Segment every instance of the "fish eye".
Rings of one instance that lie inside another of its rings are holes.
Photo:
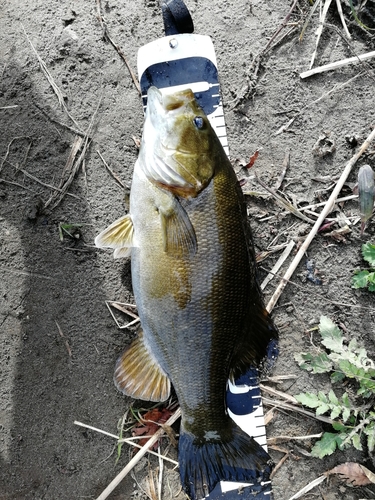
[[[204,121],[203,117],[199,116],[195,116],[197,117],[194,117],[193,122],[196,127],[196,128],[200,130],[204,128]]]

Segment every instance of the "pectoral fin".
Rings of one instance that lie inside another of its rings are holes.
[[[95,245],[100,248],[107,247],[115,249],[114,256],[116,258],[130,256],[130,249],[134,246],[133,242],[134,230],[132,219],[129,213],[116,221],[98,235],[95,239]]]
[[[187,257],[195,255],[197,248],[197,241],[194,229],[188,215],[177,199],[173,197],[173,201],[170,207],[166,210],[161,207],[160,210],[161,222],[163,235],[164,251],[168,254],[174,257]]]
[[[170,395],[171,386],[169,378],[149,352],[144,343],[142,330],[140,330],[137,338],[129,347],[117,361],[115,369],[114,381],[117,388],[126,395],[130,396],[136,399],[158,402],[167,400]]]

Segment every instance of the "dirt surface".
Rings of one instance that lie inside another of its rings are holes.
[[[104,301],[132,302],[129,261],[113,261],[111,252],[97,251],[92,244],[96,234],[125,212],[124,190],[107,171],[98,152],[126,185],[130,183],[137,152],[132,136],[141,137],[143,115],[139,95],[119,54],[103,37],[95,0],[48,1],[1,1],[0,160],[0,499],[95,499],[130,459],[126,448],[115,465],[115,439],[73,425],[76,419],[117,435],[117,425],[131,402],[117,392],[112,381],[115,360],[135,333],[117,328]],[[271,50],[257,58],[290,10],[288,1],[192,0],[186,2],[193,16],[196,33],[211,35],[216,48],[232,159],[247,157],[260,148],[255,171],[271,187],[280,175],[286,151],[290,150],[290,164],[281,189],[292,201],[312,203],[328,197],[317,191],[330,187],[374,126],[374,66],[369,63],[347,67],[302,80],[298,74],[308,69],[315,46],[318,19],[314,14],[301,43],[298,38],[310,7],[308,1],[301,0]],[[375,358],[374,296],[365,291],[354,291],[350,285],[351,272],[362,264],[358,221],[341,242],[321,232],[307,251],[323,284],[309,282],[304,258],[272,314],[281,331],[280,356],[274,374],[298,376],[276,386],[289,394],[330,389],[328,376],[310,376],[298,368],[293,354],[309,349],[311,331],[323,313],[345,327],[348,337],[363,341],[371,358]],[[127,57],[135,72],[137,48],[163,35],[162,19],[157,1],[109,0],[101,4],[110,35]],[[302,487],[336,464],[354,460],[374,470],[374,456],[349,449],[322,461],[308,456],[313,441],[289,441],[278,446],[290,454],[273,477],[275,500],[286,500]],[[286,212],[271,199],[247,198],[257,253],[294,239],[298,244],[311,226]],[[374,35],[359,28],[345,9],[353,40],[347,43],[333,2],[318,50],[316,66],[375,49]],[[321,432],[322,424],[299,414],[277,409],[267,430],[268,436],[299,436]],[[148,498],[144,492],[150,462],[146,457],[108,498],[117,499]],[[302,498],[347,499],[375,498],[375,487],[356,489],[332,481],[324,483]],[[60,202],[55,188],[69,174],[64,169],[75,142],[89,129],[90,142],[68,192]],[[166,472],[162,500],[183,499],[176,470]],[[314,154],[314,146],[323,133],[335,141],[335,148],[326,154]],[[335,209],[332,217],[351,217],[359,215],[356,200]],[[348,178],[354,185],[359,165],[374,164],[374,143]],[[38,60],[38,53],[63,96],[64,111]],[[83,224],[70,235],[59,235],[59,224]],[[270,270],[281,253],[281,249],[262,262],[262,269]],[[370,222],[364,241],[375,241],[375,221]],[[281,273],[265,289],[267,300],[281,277]],[[244,190],[265,191],[250,179]],[[270,450],[276,464],[285,452]],[[294,122],[281,134],[275,133],[293,118]],[[151,459],[151,469],[155,471],[159,461]],[[374,3],[369,0],[366,6],[374,12]],[[352,194],[349,185],[342,194]]]

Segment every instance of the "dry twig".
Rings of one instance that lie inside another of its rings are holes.
[[[330,5],[332,0],[325,0],[325,2],[322,13],[321,13],[319,21],[319,26],[317,30],[317,36],[315,49],[313,53],[309,69],[311,69],[314,63],[317,52],[320,39],[323,29],[326,16]]]
[[[375,57],[375,50],[364,54],[348,58],[338,61],[321,66],[313,69],[309,69],[309,70],[300,74],[300,78],[304,79],[313,75],[336,69],[347,65],[361,62]]]
[[[118,175],[110,168],[108,164],[103,157],[99,150],[97,150],[97,152],[104,165],[113,178],[116,180],[123,189],[127,189],[127,186],[124,184],[123,183]]]
[[[269,273],[264,280],[261,285],[261,289],[264,290],[267,285],[275,276],[278,271],[281,267],[285,260],[287,259],[295,244],[296,243],[292,240],[291,240]]]
[[[58,99],[60,106],[76,126],[76,127],[80,128],[78,124],[70,114],[65,104],[64,98],[59,88],[55,82],[45,63],[38,53],[27,34],[25,29],[23,25],[22,25],[25,35],[31,46],[31,47],[35,54],[37,58],[43,73],[44,73],[54,92]]]
[[[64,340],[65,345],[69,355],[69,357],[72,357],[72,352],[68,342],[63,333],[61,329],[61,328],[56,320],[55,321],[56,325],[58,329],[60,335]]]

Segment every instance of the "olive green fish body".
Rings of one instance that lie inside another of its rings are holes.
[[[201,430],[211,431],[211,420],[221,421],[226,411],[223,404],[226,386],[236,348],[249,333],[249,313],[259,296],[256,286],[251,255],[246,232],[246,216],[245,207],[238,191],[237,180],[228,160],[224,157],[222,166],[208,187],[196,198],[179,202],[187,214],[195,231],[198,251],[192,256],[177,258],[164,253],[159,208],[170,195],[151,185],[145,176],[135,174],[132,189],[135,194],[131,198],[131,210],[136,237],[136,246],[132,251],[132,277],[134,293],[146,342],[160,365],[171,379],[178,396],[187,428],[196,427],[195,435]],[[255,351],[253,361],[254,365],[260,362]]]
[[[139,337],[117,362],[115,384],[126,394],[155,401],[168,399],[171,382],[179,399],[182,415],[179,449],[180,473],[183,486],[191,499],[203,498],[221,480],[243,481],[256,480],[270,472],[269,455],[235,425],[226,412],[225,395],[228,377],[234,379],[265,358],[270,341],[277,338],[277,332],[265,310],[255,274],[255,261],[244,199],[234,171],[215,133],[189,90],[165,98],[155,89],[150,89],[140,156],[135,166],[130,199],[130,213],[98,236],[97,245],[114,246],[121,254],[121,234],[131,248],[133,289],[142,327]],[[110,244],[116,234],[116,244]]]

